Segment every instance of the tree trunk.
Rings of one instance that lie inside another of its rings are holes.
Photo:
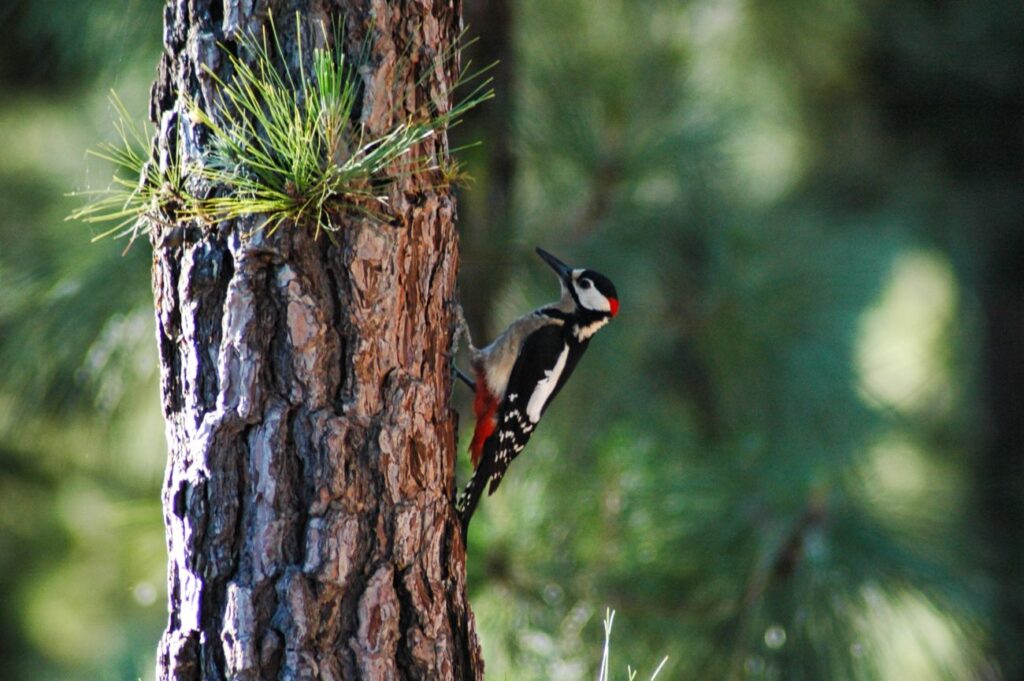
[[[996,246],[989,260],[989,279],[983,288],[987,331],[984,339],[989,442],[980,463],[977,497],[991,551],[991,570],[999,585],[994,607],[997,624],[994,645],[1006,679],[1024,679],[1024,655],[1021,650],[1020,637],[1024,629],[1024,605],[1019,596],[1019,588],[1024,579],[1024,546],[1020,533],[1024,518],[1024,389],[1024,275],[1020,269],[1024,252],[1024,238],[1018,230],[993,239]]]
[[[153,228],[153,279],[169,457],[163,494],[169,556],[169,623],[158,648],[158,679],[482,679],[483,666],[465,593],[465,556],[453,507],[457,419],[448,405],[452,385],[449,371],[458,252],[453,195],[422,177],[402,178],[391,191],[391,223],[345,217],[333,239],[315,239],[310,225],[285,225],[273,235],[248,233],[259,218],[204,228],[190,223]],[[186,161],[202,154],[205,133],[186,117],[179,91],[212,105],[217,85],[203,67],[228,80],[231,73],[217,43],[230,49],[242,30],[259,33],[272,9],[286,64],[296,62],[293,17],[297,9],[306,30],[344,17],[345,50],[352,55],[369,43],[361,116],[370,132],[383,132],[430,101],[447,111],[458,60],[442,61],[461,30],[460,2],[212,0],[170,0],[165,9],[165,52],[153,92],[152,110],[163,158],[182,143]],[[446,155],[444,135],[425,144]]]

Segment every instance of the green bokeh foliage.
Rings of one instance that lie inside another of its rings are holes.
[[[720,1],[520,0],[511,2],[511,77],[488,107],[508,107],[513,161],[506,278],[462,281],[468,308],[487,307],[497,325],[555,295],[555,281],[531,254],[534,244],[611,276],[621,294],[622,312],[601,335],[496,495],[485,500],[470,532],[471,594],[491,679],[593,679],[600,659],[604,607],[618,610],[611,646],[613,678],[624,678],[626,661],[648,675],[664,654],[671,660],[658,679],[962,679],[999,669],[1006,679],[1021,676],[1020,630],[1020,534],[998,535],[983,510],[988,413],[984,395],[986,267],[1024,205],[1018,156],[1022,17],[1006,3]],[[19,2],[6,11],[11,35],[0,54],[7,96],[0,103],[0,326],[0,602],[13,605],[0,627],[1,678],[151,679],[153,649],[163,623],[163,542],[158,499],[163,452],[145,248],[89,243],[89,229],[61,221],[72,207],[62,194],[110,175],[107,167],[85,169],[82,151],[107,135],[104,95],[112,85],[124,92],[129,111],[144,113],[147,81],[160,46],[159,4],[103,0],[83,19],[72,2],[45,12]],[[468,117],[454,144],[483,139],[465,158],[477,183],[463,192],[465,206],[488,197],[488,138],[495,116]],[[923,366],[924,379],[897,391],[908,364]],[[478,339],[495,333],[469,320]]]

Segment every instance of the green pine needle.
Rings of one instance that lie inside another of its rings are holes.
[[[118,142],[104,143],[86,153],[111,164],[114,168],[112,184],[104,189],[75,192],[70,195],[87,198],[85,205],[71,213],[67,219],[102,225],[113,224],[94,237],[94,241],[110,236],[130,236],[133,241],[140,233],[147,233],[150,221],[158,221],[166,208],[182,196],[182,180],[180,159],[170,162],[164,170],[157,170],[149,160],[152,131],[135,123],[115,91],[110,92],[110,101],[115,113],[114,125],[118,138]]]
[[[299,16],[295,16],[300,73],[296,83],[291,74],[282,75],[272,62],[270,46],[281,53],[277,32],[272,19],[260,39],[250,35],[240,39],[241,53],[251,55],[251,62],[224,50],[234,75],[226,81],[207,68],[206,72],[219,87],[220,99],[212,110],[188,95],[182,95],[191,121],[209,129],[211,145],[200,163],[183,168],[180,159],[157,172],[149,162],[152,134],[132,123],[122,102],[112,93],[119,143],[103,145],[91,154],[111,163],[116,171],[108,189],[78,193],[88,202],[68,217],[90,223],[115,223],[95,238],[130,235],[132,240],[160,221],[195,220],[205,225],[257,214],[264,218],[259,227],[271,233],[285,224],[314,226],[315,232],[336,230],[335,217],[349,211],[379,216],[387,210],[387,188],[398,179],[433,171],[443,185],[464,180],[456,161],[421,154],[421,144],[456,124],[468,110],[493,97],[489,79],[481,81],[447,113],[430,110],[395,125],[391,130],[374,138],[354,118],[354,110],[361,97],[361,81],[355,68],[346,61],[337,31],[331,47],[313,49],[311,74],[307,77]],[[185,174],[202,179],[214,191],[202,197],[185,190],[182,180]],[[479,78],[479,71],[456,83],[456,88]],[[441,58],[446,61],[456,54],[457,47]]]

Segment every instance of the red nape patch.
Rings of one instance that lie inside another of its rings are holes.
[[[472,464],[475,470],[478,465],[484,445],[496,428],[497,422],[495,416],[498,405],[498,399],[491,395],[486,386],[486,381],[483,375],[478,373],[476,379],[476,393],[473,406],[476,419],[476,424],[473,439],[470,447]]]
[[[609,298],[610,310],[611,316],[614,317],[617,315],[619,308],[619,303],[618,299],[614,298]]]

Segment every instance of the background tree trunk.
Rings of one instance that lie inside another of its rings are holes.
[[[153,278],[169,456],[163,495],[169,554],[169,622],[158,651],[159,679],[301,679],[482,678],[483,667],[465,594],[465,557],[453,508],[457,416],[448,406],[451,385],[449,362],[458,256],[454,201],[448,189],[431,188],[430,178],[408,177],[395,184],[391,195],[392,223],[347,217],[333,240],[314,239],[308,225],[287,225],[272,236],[243,237],[256,224],[229,223],[215,230],[179,224],[183,239],[168,239],[171,227],[153,230]],[[187,160],[201,154],[205,135],[184,116],[179,91],[213,103],[216,85],[204,65],[226,80],[231,75],[217,43],[230,47],[243,30],[258,33],[272,10],[282,39],[283,58],[294,66],[297,55],[291,18],[298,10],[307,36],[318,36],[313,27],[345,16],[344,38],[349,55],[369,43],[362,114],[369,131],[382,132],[431,101],[442,110],[448,109],[459,60],[442,61],[462,29],[459,2],[242,2],[238,0],[170,0],[165,9],[165,52],[153,92],[152,115],[159,128],[161,156],[183,143]],[[442,135],[428,151],[447,154],[447,141]]]
[[[517,164],[512,145],[516,136],[515,123],[516,54],[512,44],[518,9],[508,0],[476,0],[465,7],[465,16],[470,35],[475,41],[468,46],[467,57],[475,64],[491,68],[488,74],[494,79],[495,105],[476,108],[468,112],[464,123],[452,132],[458,146],[484,142],[466,155],[465,160],[471,176],[485,178],[476,191],[460,192],[461,246],[467,257],[461,268],[462,302],[466,316],[483,339],[491,339],[500,332],[499,320],[494,318],[495,298],[502,293],[502,284],[509,280],[516,232],[513,226],[513,185]]]

